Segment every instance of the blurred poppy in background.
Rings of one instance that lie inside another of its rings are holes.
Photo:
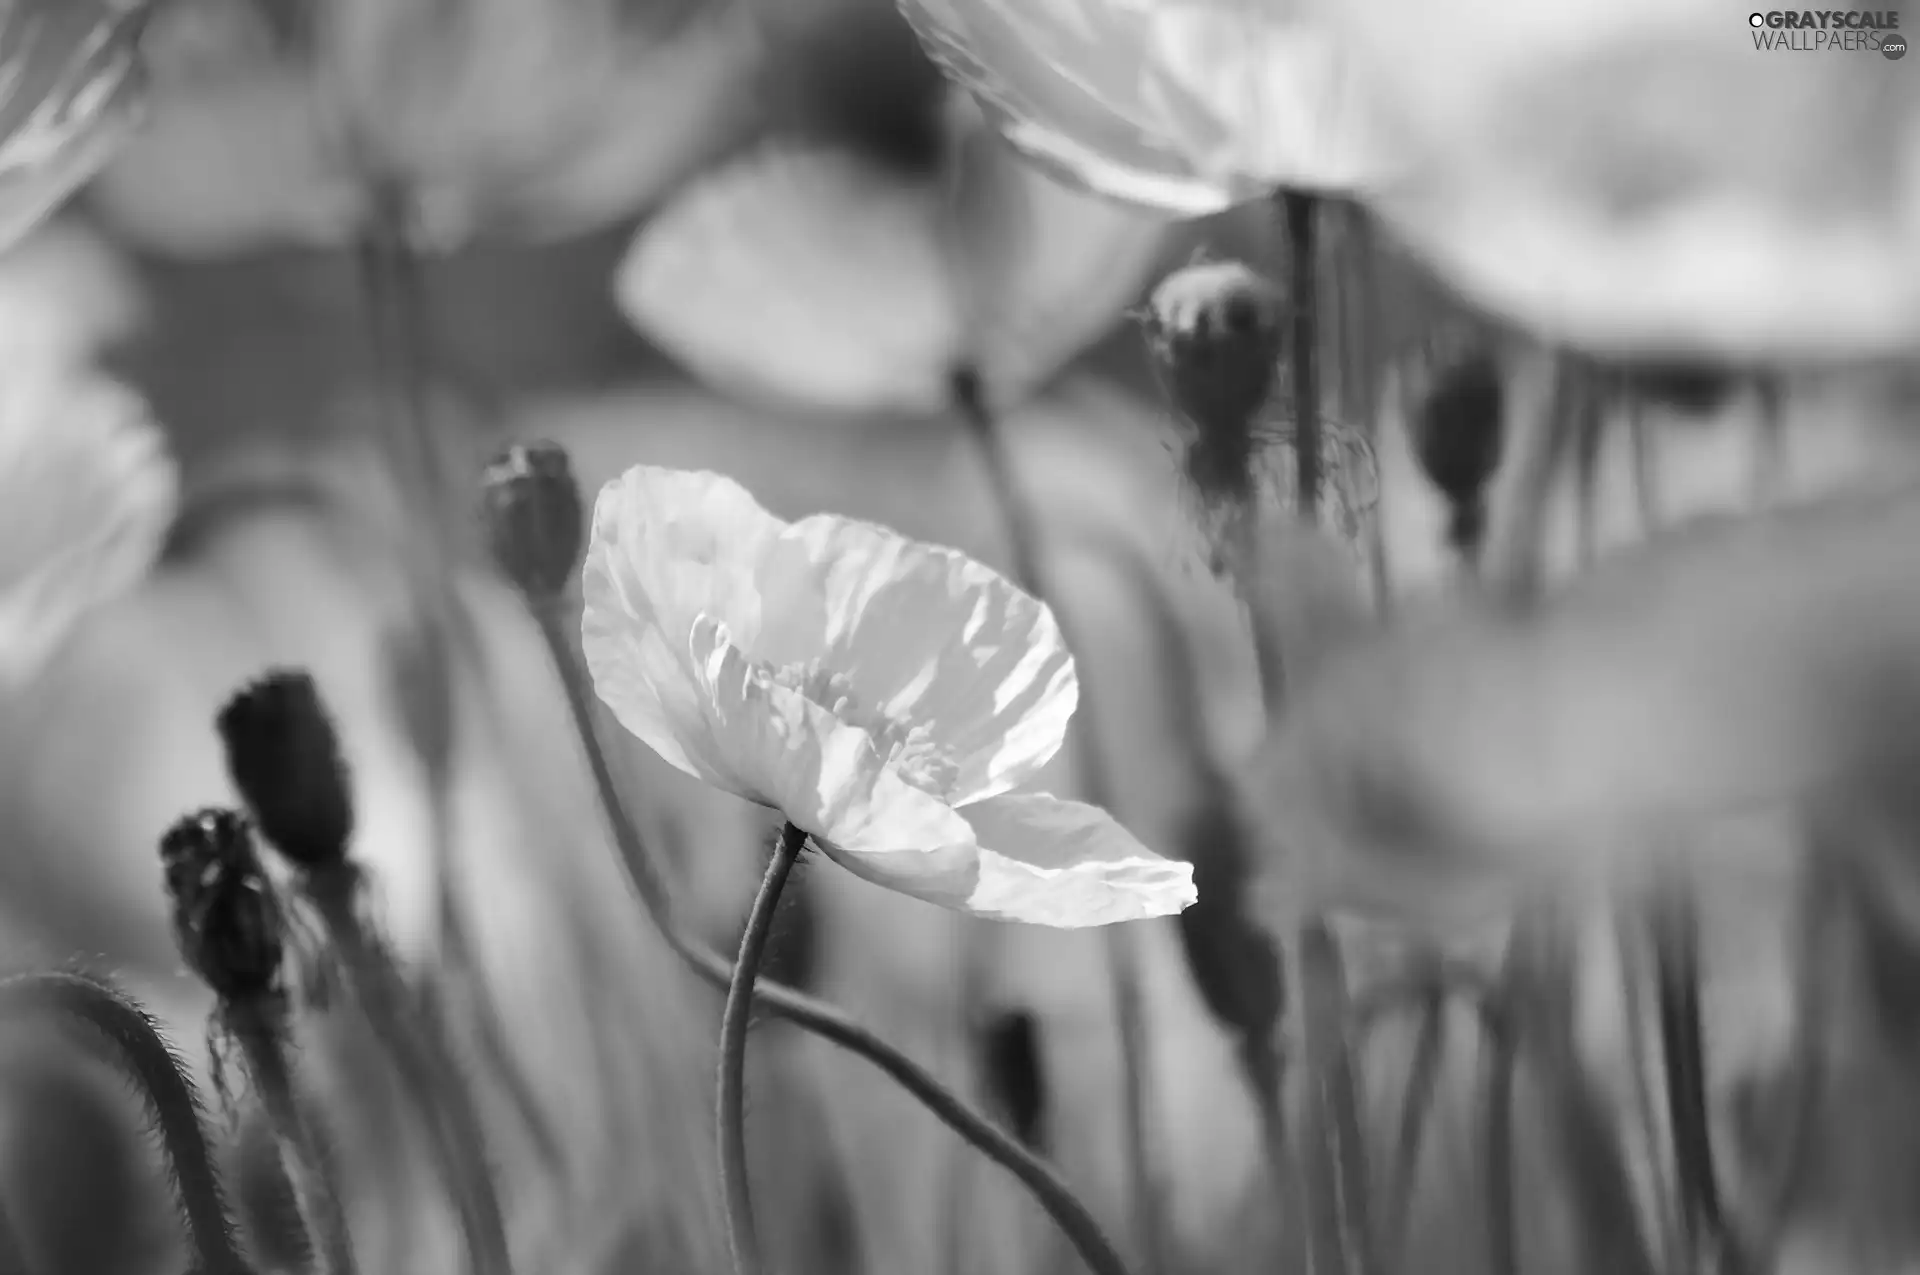
[[[1369,125],[1340,51],[1321,25],[1282,0],[1187,0],[1152,4],[1139,0],[901,0],[901,8],[937,62],[976,97],[1012,145],[1056,175],[1112,198],[1186,216],[1210,213],[1281,186],[1343,191],[1368,178],[1376,158]]]
[[[1905,354],[1920,336],[1920,278],[1908,265],[1920,249],[1920,80],[1856,29],[1852,48],[1762,48],[1772,29],[1750,27],[1747,12],[1699,0],[1586,0],[1548,5],[1488,0],[1325,2],[1312,8],[1339,38],[1391,149],[1392,168],[1367,190],[1369,205],[1430,264],[1477,302],[1544,336],[1602,353],[1797,361]],[[1904,5],[1881,9],[1895,23]]]

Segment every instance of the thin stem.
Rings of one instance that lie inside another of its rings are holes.
[[[1372,1275],[1378,1269],[1371,1248],[1373,1240],[1368,1197],[1369,1176],[1359,1120],[1360,1099],[1347,1030],[1350,1020],[1345,974],[1336,938],[1324,920],[1305,922],[1299,937],[1298,971],[1302,989],[1302,1029],[1307,1096],[1301,1142],[1301,1186],[1307,1195],[1306,1223],[1311,1275]]]
[[[1666,1080],[1668,1120],[1681,1211],[1683,1254],[1689,1265],[1700,1264],[1707,1246],[1723,1251],[1726,1234],[1714,1160],[1707,1102],[1703,1030],[1700,1017],[1699,964],[1697,918],[1687,882],[1671,882],[1672,892],[1654,900],[1653,948],[1657,979],[1657,1004]]]
[[[1289,279],[1294,305],[1292,336],[1293,406],[1298,514],[1310,524],[1317,524],[1322,472],[1321,424],[1318,368],[1319,324],[1317,221],[1320,199],[1312,194],[1290,191],[1281,194],[1289,259]]]
[[[1514,1106],[1518,1048],[1503,1005],[1488,1006],[1486,1035],[1489,1053],[1486,1083],[1485,1169],[1488,1215],[1489,1264],[1492,1275],[1520,1275],[1518,1220],[1515,1209],[1516,1187],[1514,1132]]]
[[[134,1087],[158,1125],[177,1201],[200,1275],[255,1275],[237,1246],[234,1227],[203,1124],[203,1108],[193,1084],[155,1022],[133,999],[102,979],[80,972],[37,972],[0,980],[0,1016],[51,1014],[78,1021],[114,1049],[120,1069]]]
[[[1437,984],[1422,1001],[1420,1025],[1402,1102],[1393,1173],[1387,1196],[1387,1246],[1396,1263],[1403,1260],[1419,1182],[1419,1172],[1431,1120],[1433,1100],[1438,1084],[1445,1041],[1447,1002],[1444,990]]]
[[[301,1098],[289,1056],[285,1003],[276,995],[223,1005],[222,1014],[240,1048],[250,1076],[280,1148],[282,1162],[310,1237],[321,1275],[353,1275],[358,1270],[338,1189],[338,1172],[330,1141]]]
[[[1510,452],[1495,475],[1489,498],[1489,524],[1480,562],[1480,576],[1491,598],[1502,606],[1524,608],[1538,596],[1543,572],[1542,545],[1545,518],[1566,456],[1572,446],[1588,385],[1572,355],[1560,351],[1554,357],[1551,392],[1543,411],[1531,416],[1516,414],[1510,418],[1515,427]]]
[[[437,1021],[423,1019],[384,945],[366,930],[357,913],[358,875],[349,864],[341,869],[308,873],[302,883],[344,965],[357,1004],[394,1065],[408,1098],[422,1116],[434,1148],[436,1165],[460,1223],[472,1271],[477,1275],[510,1275],[511,1261],[505,1223],[491,1175],[482,1123],[460,1065],[436,1029]]]
[[[763,1268],[752,1209],[744,1122],[745,1050],[754,987],[782,892],[808,836],[790,821],[781,831],[748,917],[727,992],[720,1031],[717,1094],[717,1115],[722,1196],[731,1259],[737,1275],[757,1275]]]
[[[875,1066],[967,1142],[1016,1178],[1062,1231],[1093,1275],[1128,1275],[1127,1268],[1097,1222],[1054,1169],[995,1124],[959,1099],[921,1066],[832,1005],[771,980],[756,979],[751,989],[755,1002],[777,1016]],[[534,612],[562,680],[581,741],[629,883],[670,948],[704,981],[724,991],[733,983],[733,964],[692,937],[678,921],[664,880],[625,807],[596,726],[589,679],[563,627],[563,609],[557,599],[534,604]]]
[[[1123,1138],[1129,1178],[1129,1188],[1145,1272],[1156,1275],[1166,1268],[1166,1251],[1149,1140],[1147,1055],[1144,1004],[1132,931],[1126,926],[1109,926],[1103,931],[1110,993],[1114,1004],[1121,1066]],[[1033,510],[1021,492],[1001,425],[986,400],[984,386],[976,368],[962,367],[952,378],[951,399],[979,451],[1007,538],[1015,581],[1041,601],[1051,600],[1040,563],[1042,539]],[[1072,725],[1081,743],[1069,756],[1077,786],[1091,804],[1111,811],[1115,808],[1113,783],[1103,760],[1093,698],[1083,693]],[[1066,628],[1069,618],[1056,607],[1057,619]]]

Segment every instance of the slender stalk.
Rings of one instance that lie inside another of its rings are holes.
[[[1486,1103],[1485,1188],[1487,1193],[1489,1262],[1491,1275],[1520,1275],[1514,1139],[1514,1107],[1517,1066],[1517,1044],[1506,1006],[1496,1003],[1484,1007],[1488,1053],[1485,1099]]]
[[[449,999],[470,1012],[479,1046],[531,1140],[536,1154],[548,1172],[561,1173],[567,1162],[559,1140],[515,1060],[498,1007],[477,983],[472,947],[458,895],[452,792],[456,732],[455,675],[460,663],[478,660],[478,649],[463,602],[453,582],[459,556],[446,472],[428,398],[431,355],[425,285],[408,226],[405,193],[393,181],[373,180],[372,209],[359,246],[358,262],[367,304],[376,385],[389,407],[380,438],[403,499],[417,512],[427,534],[405,539],[397,552],[415,604],[405,639],[418,645],[398,692],[411,709],[405,714],[408,738],[422,766],[429,803],[430,858],[436,884],[436,944],[445,965],[434,999]]]
[[[1674,881],[1670,891],[1656,898],[1652,923],[1662,1055],[1665,1067],[1668,1121],[1679,1194],[1684,1259],[1690,1265],[1698,1265],[1709,1252],[1724,1253],[1727,1237],[1712,1147],[1700,1005],[1697,915],[1688,884]]]
[[[1288,190],[1280,195],[1289,255],[1289,279],[1294,305],[1291,356],[1298,512],[1308,522],[1317,524],[1322,472],[1321,420],[1318,366],[1319,326],[1317,219],[1320,201],[1317,196]]]
[[[1093,1275],[1128,1275],[1126,1266],[1093,1217],[1052,1167],[950,1092],[926,1070],[830,1004],[770,980],[757,979],[751,989],[755,1002],[796,1026],[867,1061],[893,1080],[954,1132],[1017,1179],[1066,1236]],[[589,679],[566,633],[560,604],[536,605],[534,611],[564,685],[579,735],[629,883],[671,949],[703,980],[724,991],[733,983],[733,964],[700,943],[678,922],[664,878],[643,844],[622,799],[596,727]]]
[[[1310,1275],[1374,1275],[1378,1268],[1372,1250],[1374,1238],[1369,1213],[1369,1176],[1359,1117],[1360,1097],[1347,1030],[1350,1021],[1345,973],[1335,937],[1325,921],[1315,919],[1301,926],[1298,961],[1307,1098],[1301,1141],[1301,1185],[1307,1196],[1306,1221]]]
[[[722,1196],[731,1258],[736,1275],[756,1275],[764,1269],[753,1216],[744,1125],[745,1047],[754,987],[781,894],[808,836],[790,821],[783,828],[750,911],[728,987],[720,1030],[717,1111]]]
[[[1419,1181],[1419,1173],[1431,1120],[1433,1100],[1438,1084],[1445,1041],[1447,1001],[1443,987],[1436,985],[1422,1001],[1420,1025],[1402,1101],[1393,1172],[1387,1194],[1387,1249],[1395,1263],[1403,1262]]]
[[[1501,606],[1524,608],[1537,596],[1541,583],[1543,530],[1556,479],[1576,436],[1583,397],[1589,392],[1585,378],[1571,355],[1562,352],[1553,356],[1552,389],[1544,411],[1532,416],[1514,415],[1509,418],[1514,427],[1511,450],[1496,473],[1489,499],[1489,523],[1480,561],[1481,579],[1490,596]]]
[[[255,1275],[238,1248],[234,1226],[203,1123],[203,1107],[193,1084],[153,1019],[135,1001],[103,979],[82,972],[38,972],[0,980],[0,1016],[52,1014],[78,1022],[107,1043],[117,1055],[119,1070],[129,1079],[159,1127],[173,1187],[199,1275]]]
[[[436,1165],[460,1223],[474,1275],[508,1275],[512,1267],[506,1226],[489,1168],[490,1163],[481,1120],[459,1062],[438,1031],[437,1018],[422,1016],[384,945],[366,929],[358,914],[359,876],[350,863],[340,869],[307,873],[302,884],[343,964],[355,1000],[394,1066],[411,1104],[420,1113],[434,1148]]]
[[[1166,1247],[1150,1146],[1146,1031],[1144,1005],[1133,933],[1127,926],[1108,926],[1103,931],[1110,990],[1115,1009],[1121,1066],[1123,1137],[1133,1207],[1146,1275],[1157,1275],[1166,1268]],[[985,389],[976,370],[962,367],[953,377],[952,400],[980,453],[1008,540],[1016,582],[1045,602],[1051,597],[1040,562],[1042,539],[1037,520],[1021,490],[1001,426],[985,398]],[[1081,741],[1071,755],[1076,784],[1090,803],[1110,811],[1116,807],[1114,785],[1102,757],[1097,715],[1090,697],[1083,693],[1072,725]],[[1069,617],[1056,608],[1057,619],[1066,627]]]
[[[320,1275],[353,1275],[358,1270],[338,1189],[338,1168],[329,1139],[302,1099],[289,1056],[285,1001],[276,995],[226,1003],[221,1011],[224,1022],[238,1043],[256,1091],[278,1142],[284,1167],[313,1244]]]
[[[1678,1195],[1668,1159],[1661,1149],[1670,1144],[1665,1117],[1657,1107],[1648,1063],[1652,1055],[1646,1021],[1645,974],[1637,912],[1615,914],[1615,940],[1620,965],[1622,998],[1636,1117],[1645,1132],[1647,1173],[1651,1191],[1651,1209],[1664,1236],[1663,1262],[1676,1269],[1682,1250]]]

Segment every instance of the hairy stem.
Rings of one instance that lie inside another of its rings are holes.
[[[285,1003],[277,995],[224,1004],[221,1013],[240,1048],[257,1095],[273,1129],[285,1169],[317,1258],[320,1275],[353,1275],[358,1270],[338,1189],[338,1169],[331,1143],[300,1092],[289,1054]]]
[[[1291,191],[1280,194],[1289,258],[1288,278],[1294,306],[1291,361],[1296,459],[1297,507],[1301,518],[1317,526],[1322,470],[1321,425],[1318,365],[1319,321],[1317,220],[1320,203],[1318,196]]]
[[[782,829],[750,911],[727,990],[720,1033],[717,1093],[717,1117],[722,1193],[730,1252],[736,1275],[757,1275],[763,1268],[751,1203],[744,1121],[745,1047],[755,984],[779,900],[808,835],[789,821]]]
[[[1359,1088],[1347,1031],[1350,1020],[1345,972],[1335,935],[1323,919],[1302,925],[1298,958],[1306,1096],[1301,1139],[1301,1188],[1306,1194],[1305,1225],[1311,1275],[1374,1275],[1378,1268],[1371,1249],[1374,1241],[1368,1197],[1369,1175],[1361,1130]]]
[[[434,1149],[435,1163],[461,1226],[474,1275],[508,1275],[512,1266],[504,1219],[491,1174],[482,1122],[460,1064],[438,1030],[438,1018],[423,1017],[384,944],[366,928],[358,913],[359,876],[350,863],[336,870],[309,872],[302,883],[343,963],[355,1001],[392,1063],[412,1105],[421,1116]]]
[[[963,1139],[1017,1179],[1066,1236],[1093,1275],[1128,1275],[1126,1266],[1094,1218],[1052,1167],[947,1089],[925,1069],[830,1004],[770,980],[760,979],[751,988],[756,1003],[792,1024],[867,1061],[890,1078]],[[666,883],[627,811],[596,728],[590,681],[566,633],[560,604],[535,605],[535,613],[565,688],[573,716],[627,879],[670,948],[702,979],[722,991],[732,986],[733,965],[690,935],[674,913]]]
[[[82,972],[37,972],[0,980],[0,1015],[51,1014],[76,1021],[107,1042],[118,1056],[119,1069],[131,1082],[159,1127],[171,1180],[200,1275],[254,1275],[237,1246],[234,1227],[203,1124],[203,1109],[193,1083],[151,1016],[130,997],[105,980]]]

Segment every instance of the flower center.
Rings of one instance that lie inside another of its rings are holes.
[[[773,671],[774,681],[797,691],[841,721],[869,733],[886,765],[913,787],[936,797],[951,791],[959,776],[959,764],[935,744],[928,728],[893,717],[860,701],[848,676],[812,663],[802,662],[777,666]]]

